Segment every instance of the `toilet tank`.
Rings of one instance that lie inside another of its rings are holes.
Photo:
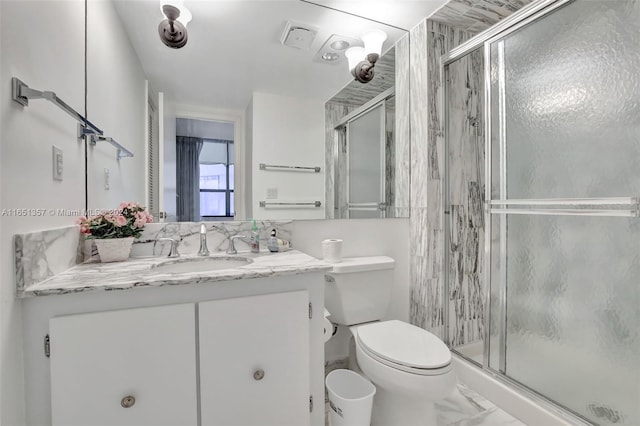
[[[343,258],[342,262],[334,264],[333,271],[325,274],[325,306],[331,315],[330,320],[335,323],[345,325],[351,325],[383,319],[388,307],[393,280],[394,259],[386,256],[375,256],[372,257]]]

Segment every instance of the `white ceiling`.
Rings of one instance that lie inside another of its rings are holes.
[[[314,99],[326,101],[352,80],[345,63],[329,65],[313,61],[313,57],[328,38],[333,34],[356,38],[369,29],[378,28],[384,30],[389,37],[383,49],[391,47],[406,31],[328,8],[296,0],[186,0],[185,5],[194,15],[187,27],[189,39],[187,45],[181,49],[169,49],[159,39],[157,26],[164,17],[161,13],[158,0],[113,0],[117,11],[145,72],[155,90],[165,92],[170,99],[180,104],[202,106],[240,111],[246,108],[254,91]],[[410,1],[406,0],[366,1],[373,6],[368,11],[372,19],[391,19],[396,27],[411,28],[447,0]],[[287,20],[316,27],[318,33],[310,49],[306,51],[284,46],[279,42]],[[344,1],[321,0],[329,6],[338,7],[353,13],[362,13],[362,0]]]
[[[350,13],[369,19],[382,22],[394,26],[410,30],[426,17],[428,17],[449,1],[447,0],[306,0],[306,1]]]

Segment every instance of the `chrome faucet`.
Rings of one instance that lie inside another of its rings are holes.
[[[246,236],[242,235],[234,235],[236,236],[231,236],[229,239],[229,245],[227,250],[226,253],[232,255],[237,254],[237,251],[235,247],[235,239],[246,238]]]
[[[198,252],[198,256],[209,256],[210,253],[207,246],[207,238],[206,240],[207,232],[206,226],[203,222],[200,226],[200,247]]]
[[[155,241],[160,242],[167,242],[167,241],[171,243],[170,249],[167,257],[173,258],[181,256],[178,250],[178,246],[180,241],[172,238],[159,238]]]

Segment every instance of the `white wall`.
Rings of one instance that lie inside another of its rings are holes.
[[[115,208],[123,201],[136,201],[144,204],[146,195],[145,180],[145,164],[146,142],[145,138],[146,120],[145,112],[147,101],[145,91],[145,76],[138,58],[123,28],[112,2],[106,1],[90,1],[88,6],[87,64],[88,70],[87,84],[88,88],[87,100],[88,118],[104,132],[134,153],[134,158],[116,159],[116,149],[105,142],[100,142],[95,146],[89,148],[88,163],[88,208]],[[110,189],[105,189],[105,168],[110,169]]]
[[[234,129],[233,123],[227,122],[222,122],[206,120],[201,120],[181,118],[177,118],[176,123],[176,134],[180,136],[187,136],[203,138],[227,140],[234,141]]]
[[[176,169],[177,165],[176,142],[176,134],[177,136],[175,107],[165,93],[159,94],[159,119],[163,120],[161,137],[160,142],[163,146],[161,163],[164,165],[161,170],[163,174],[161,191],[163,192],[162,200],[164,205],[163,209],[167,214],[166,221],[177,221],[177,184]]]
[[[4,425],[25,425],[22,338],[22,304],[15,297],[13,234],[73,224],[74,218],[49,209],[84,209],[84,149],[76,137],[76,121],[46,100],[32,100],[29,106],[24,108],[11,100],[9,86],[12,75],[19,78],[34,89],[55,91],[59,97],[81,113],[84,109],[84,2],[79,0],[60,2],[38,1],[0,1],[0,29],[1,50],[0,80],[3,94],[0,98],[0,141],[0,207],[4,210],[25,208],[44,209],[44,216],[31,215],[18,217],[0,216],[0,397],[0,423]],[[62,182],[52,180],[52,144],[64,150],[64,178]]]
[[[4,257],[0,257],[0,366],[2,366],[4,358],[3,353],[4,346],[3,345],[4,339],[3,324],[2,320],[4,319],[3,312],[4,314],[3,304],[4,300],[3,297],[4,291],[1,289],[5,287],[2,285],[4,277],[3,272],[5,270],[4,265]],[[2,400],[3,392],[2,390],[3,376],[2,372],[3,368],[0,368],[0,424],[2,421]],[[2,175],[0,172],[0,211],[3,207],[2,196],[3,193],[2,188]],[[4,85],[0,84],[0,99],[5,99],[4,97],[9,94],[3,89]],[[4,245],[3,242],[4,242],[2,234],[2,223],[0,220],[0,244]],[[2,12],[3,8],[0,6],[0,24],[3,24],[2,17],[3,13]],[[3,48],[2,42],[3,38],[2,33],[0,30],[0,49]],[[1,132],[2,125],[0,123],[0,144],[4,135]],[[0,164],[2,164],[2,149],[0,149]],[[0,82],[3,76],[2,72],[3,68],[0,68]],[[1,245],[0,247],[0,253],[2,252]]]
[[[396,260],[391,299],[385,319],[398,319],[408,322],[409,316],[409,219],[404,217],[399,219],[347,219],[325,220],[297,220],[293,222],[294,247],[317,258],[322,258],[322,250],[321,241],[330,238],[338,238],[343,239],[343,257],[351,257],[381,255],[390,256]],[[338,334],[325,345],[325,356],[327,361],[337,360],[345,357],[349,354],[347,344],[351,333],[340,330]]]
[[[34,99],[26,109],[13,102],[4,90],[1,98],[0,203],[1,209],[44,208],[44,216],[0,217],[0,325],[0,423],[10,425],[25,425],[25,413],[23,383],[21,302],[15,300],[15,279],[13,273],[13,234],[70,225],[85,206],[84,145],[78,142],[76,122],[49,102]],[[144,141],[145,115],[144,76],[137,58],[122,30],[118,18],[109,2],[88,2],[88,119],[134,153],[136,157],[116,162],[116,149],[105,144],[89,149],[89,207],[116,207],[123,199],[144,201]],[[59,97],[80,113],[85,114],[84,2],[79,0],[61,2],[41,1],[0,1],[1,76],[2,86],[5,91],[12,76],[16,76],[35,89],[55,91]],[[62,149],[64,157],[64,181],[52,180],[52,144]],[[104,191],[104,167],[111,170],[111,191]],[[57,209],[77,211],[65,214]]]
[[[325,197],[324,178],[325,152],[324,103],[285,96],[255,92],[253,96],[252,125],[252,205],[254,218],[259,219],[324,219],[324,208],[259,208],[259,201],[266,201],[267,188],[277,188],[278,198],[269,201],[278,202],[310,202],[318,200],[324,202]],[[321,173],[284,171],[259,171],[259,163],[278,165],[321,167]]]
[[[253,159],[253,98],[249,103],[245,111],[245,143],[242,151],[236,150],[238,157],[243,158],[243,167],[236,166],[235,170],[236,176],[235,180],[237,188],[243,188],[243,193],[238,192],[236,195],[236,216],[238,211],[238,201],[242,199],[242,205],[244,209],[245,219],[253,217],[253,173],[252,169]],[[241,176],[241,180],[238,180],[239,176]],[[241,182],[241,186],[237,183]],[[237,196],[241,194],[241,198]]]

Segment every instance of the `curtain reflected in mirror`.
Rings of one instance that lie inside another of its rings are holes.
[[[200,221],[200,173],[199,169],[200,163],[200,155],[203,145],[203,139],[194,137],[177,136],[176,140],[177,174],[177,215],[179,221]]]

